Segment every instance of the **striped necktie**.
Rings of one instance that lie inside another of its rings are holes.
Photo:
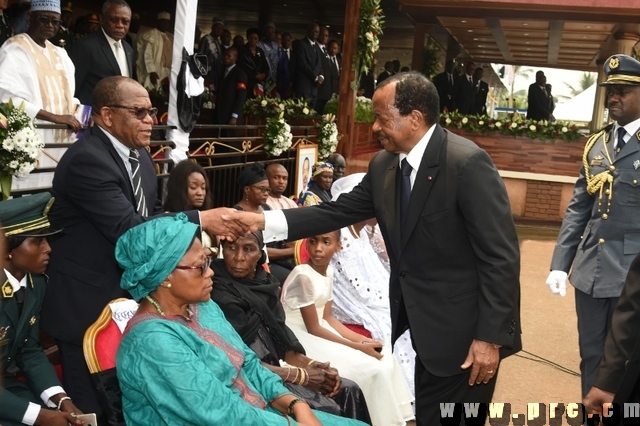
[[[146,202],[141,184],[140,166],[139,161],[138,154],[137,150],[130,149],[129,157],[129,161],[131,165],[131,171],[134,194],[136,205],[136,209],[137,213],[143,216],[147,217],[147,211]]]

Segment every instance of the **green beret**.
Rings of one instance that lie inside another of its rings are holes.
[[[23,197],[15,198],[0,202],[0,221],[5,236],[38,237],[44,237],[55,234],[62,230],[51,229],[48,217],[48,213],[53,205],[54,199],[49,192],[45,192]]]
[[[179,213],[174,216],[167,216],[147,221],[130,229],[121,236],[116,243],[115,252],[116,259],[124,271],[121,280],[121,288],[128,291],[136,301],[139,301],[158,287],[176,267],[193,243],[199,226],[190,222],[184,213]]]

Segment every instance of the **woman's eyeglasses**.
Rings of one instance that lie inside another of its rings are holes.
[[[251,185],[251,187],[258,190],[262,193],[265,194],[265,193],[269,193],[271,192],[271,188],[267,186],[257,186]]]
[[[120,105],[107,105],[107,107],[112,108],[116,108],[125,109],[133,112],[137,119],[144,120],[148,114],[151,118],[155,118],[157,115],[158,109],[154,107],[150,108],[140,107],[132,107]]]
[[[45,26],[50,25],[54,27],[58,27],[60,26],[62,21],[57,19],[53,19],[43,16],[37,16],[36,19],[41,25]]]
[[[192,266],[182,266],[180,265],[176,266],[176,269],[186,270],[190,270],[201,269],[201,276],[205,276],[211,264],[212,260],[210,257],[207,257],[204,263],[200,265]]]

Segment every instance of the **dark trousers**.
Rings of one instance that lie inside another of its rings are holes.
[[[76,406],[84,413],[95,413],[99,419],[103,413],[103,409],[99,402],[95,387],[92,381],[84,356],[82,346],[62,341],[55,339],[60,353],[61,364],[63,370],[64,388],[68,396],[70,396]]]
[[[28,384],[18,380],[15,378],[10,376],[0,377],[0,384],[3,384],[0,388],[7,392],[9,392],[16,396],[26,399],[33,403],[38,404],[44,407],[43,401],[38,396],[33,393]],[[20,421],[12,421],[7,419],[3,413],[0,413],[0,424],[4,426],[20,426],[24,424]],[[25,413],[20,413],[21,418]]]
[[[575,301],[577,316],[579,345],[581,360],[580,366],[581,374],[581,383],[582,397],[584,398],[593,385],[595,380],[603,353],[607,334],[611,327],[611,321],[613,312],[618,302],[619,297],[611,298],[595,298],[577,289],[575,291]]]
[[[491,400],[494,392],[498,371],[494,375],[493,379],[486,384],[468,386],[470,368],[462,374],[449,377],[438,377],[426,370],[418,357],[416,357],[415,370],[415,397],[416,419],[417,426],[428,426],[441,425],[445,426],[472,425],[484,426],[486,417],[488,404]],[[479,416],[474,419],[466,418],[463,412],[458,409],[455,417],[440,421],[440,403],[485,403],[479,410]]]

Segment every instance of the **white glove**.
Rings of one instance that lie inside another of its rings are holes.
[[[566,296],[566,289],[567,273],[563,271],[557,270],[552,270],[548,276],[546,283],[550,289],[553,294],[558,294],[561,296]]]

